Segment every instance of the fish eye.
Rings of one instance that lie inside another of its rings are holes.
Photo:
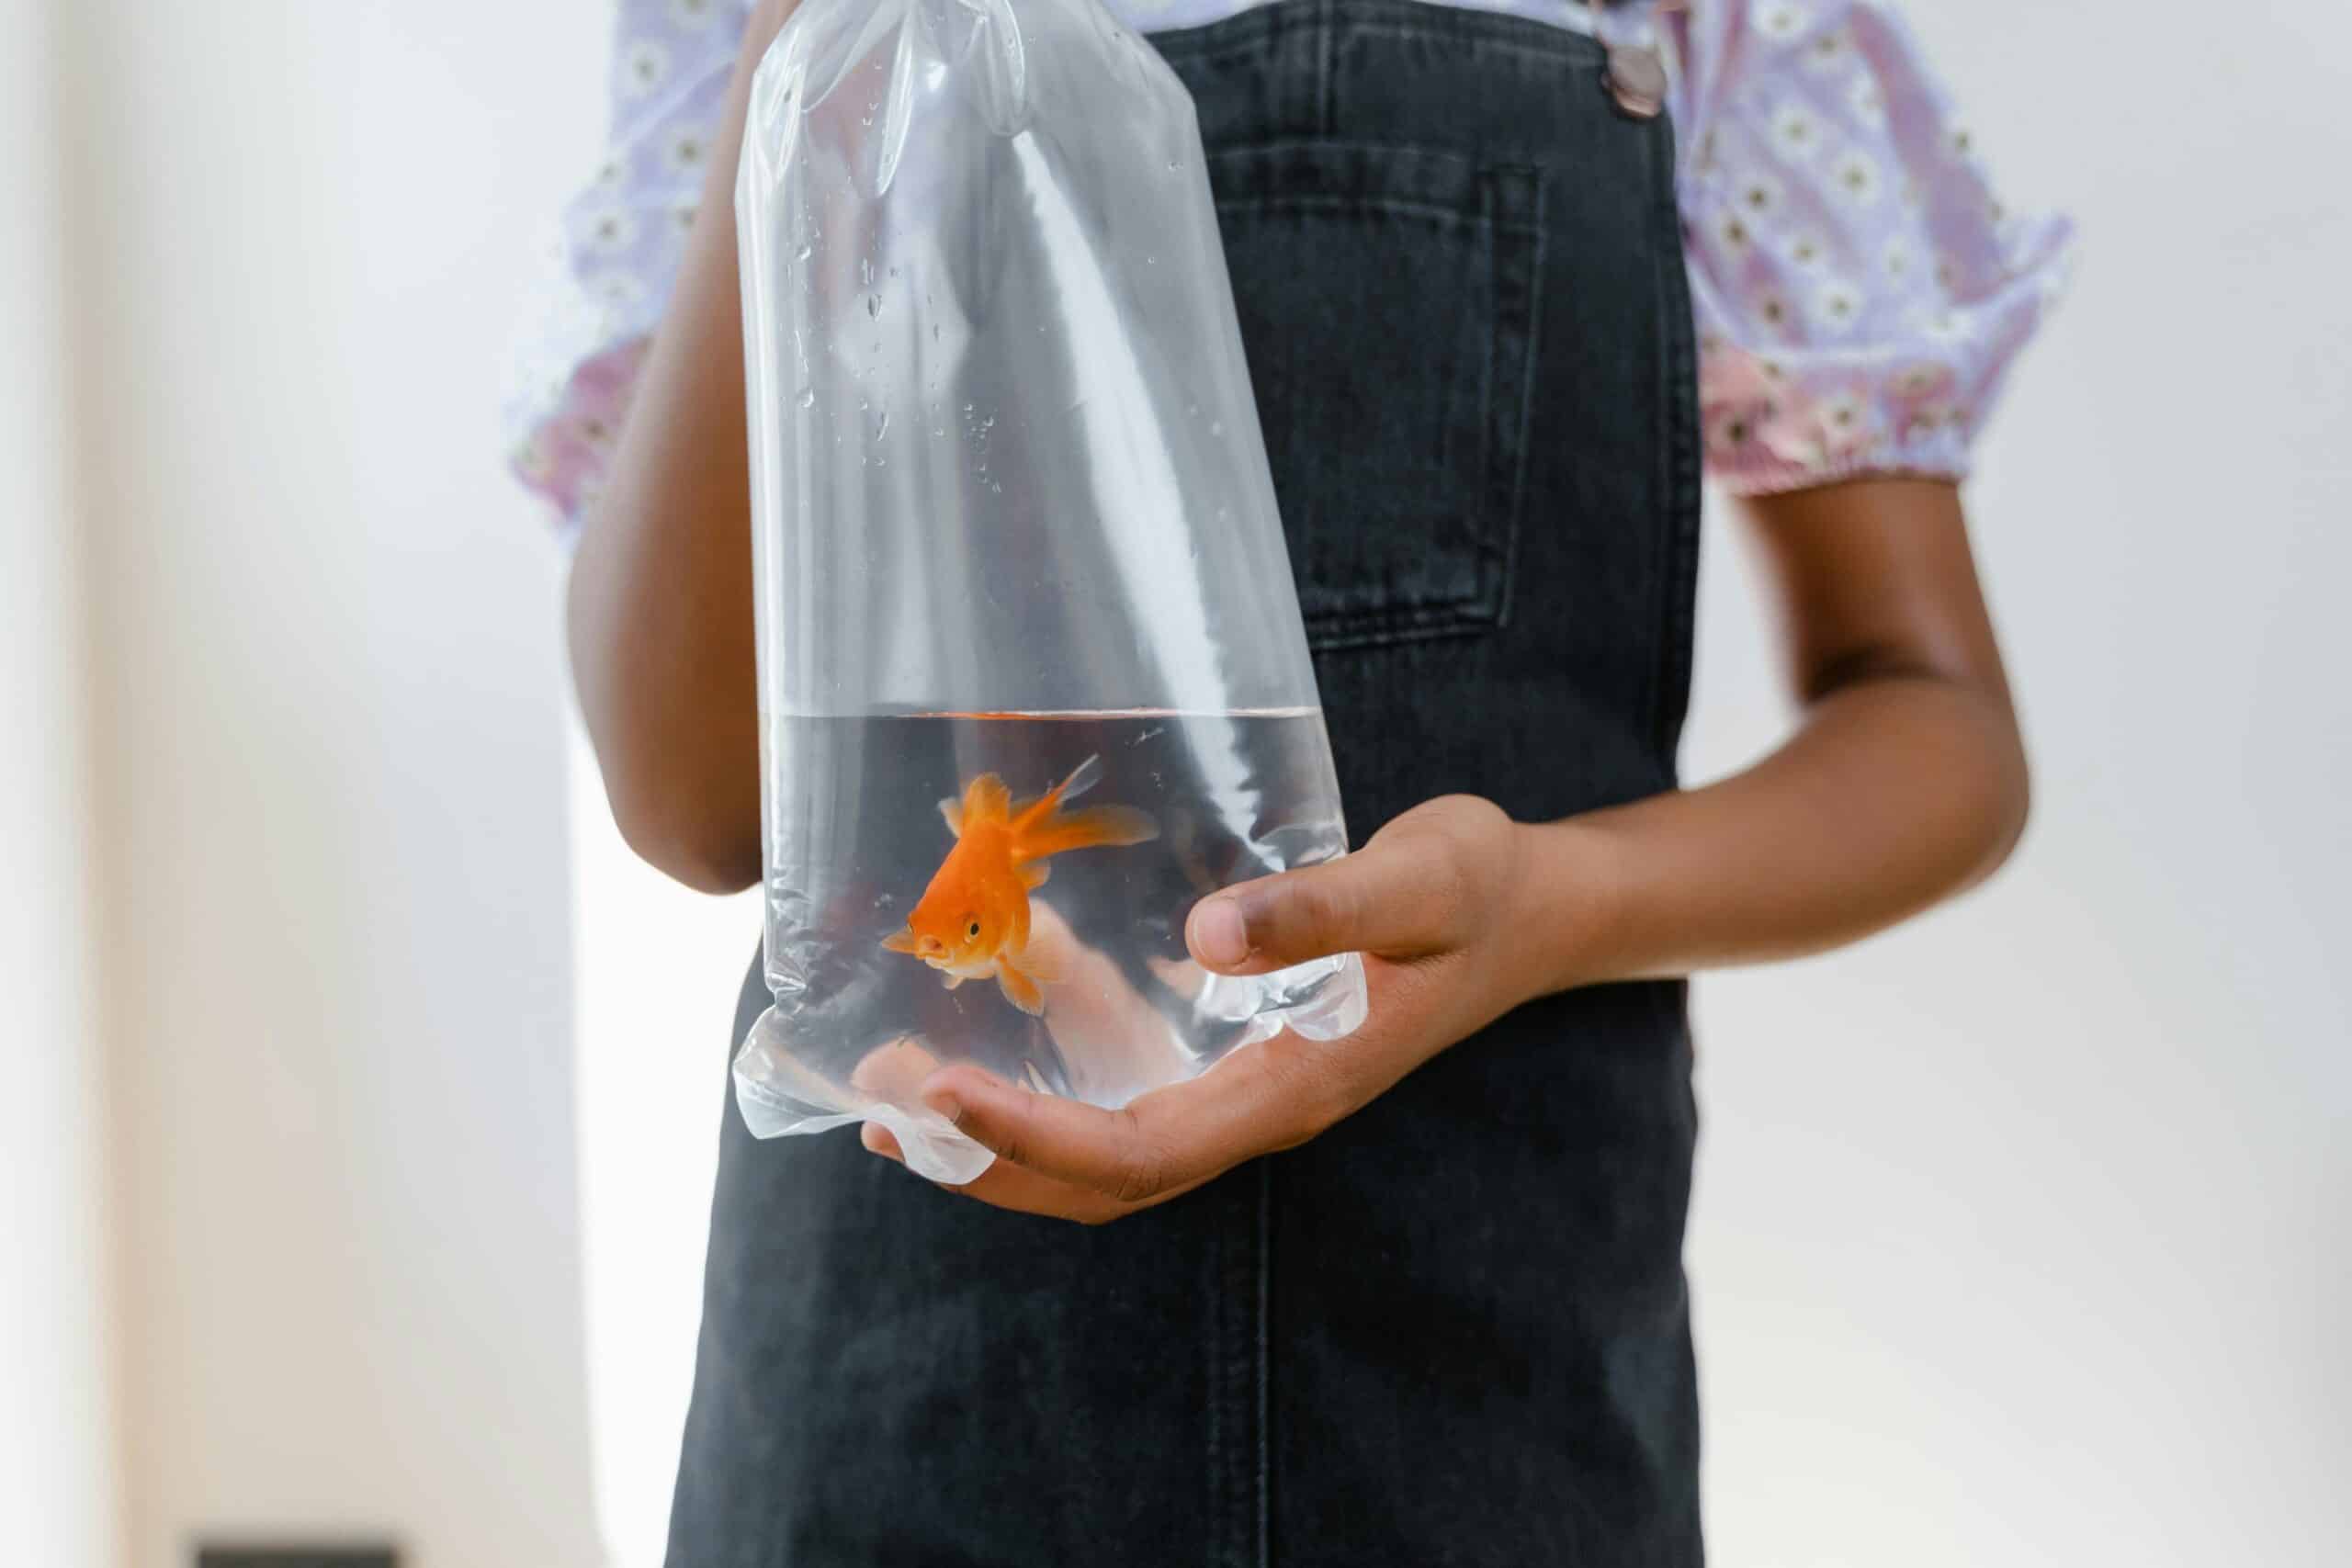
[[[975,919],[969,922],[967,929],[967,938],[976,939],[980,935],[980,923]]]

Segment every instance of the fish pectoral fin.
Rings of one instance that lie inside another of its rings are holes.
[[[1046,863],[1040,861],[1023,867],[1018,874],[1025,890],[1034,891],[1045,885],[1050,876],[1051,868]]]
[[[1028,1015],[1040,1016],[1045,1010],[1045,998],[1037,983],[1027,975],[1009,963],[1000,959],[997,969],[999,984],[1008,1000]]]
[[[917,941],[911,930],[902,929],[885,937],[880,945],[888,950],[902,953],[912,954],[918,952]]]
[[[966,976],[952,971],[942,971],[942,978],[944,988],[953,991],[964,983]]]
[[[960,840],[963,833],[963,804],[960,799],[952,796],[940,800],[938,807],[952,834]]]

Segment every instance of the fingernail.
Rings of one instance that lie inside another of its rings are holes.
[[[868,1122],[861,1128],[861,1143],[868,1151],[893,1160],[902,1160],[902,1153],[895,1138],[888,1130],[877,1122]]]
[[[1248,957],[1250,950],[1246,920],[1236,898],[1218,897],[1203,901],[1196,908],[1191,919],[1191,945],[1198,959],[1212,966],[1229,966],[1238,964]]]
[[[924,1090],[920,1097],[924,1104],[953,1124],[959,1123],[964,1112],[962,1102],[951,1089]]]

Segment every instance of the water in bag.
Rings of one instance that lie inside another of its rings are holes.
[[[1249,383],[1190,97],[1154,52],[1091,0],[806,0],[758,68],[738,189],[750,399],[770,1008],[736,1058],[739,1106],[762,1136],[876,1120],[924,1176],[968,1181],[991,1157],[918,1102],[915,1090],[936,1065],[967,1060],[1036,1089],[1115,1107],[1285,1028],[1332,1038],[1363,1021],[1363,972],[1351,955],[1251,979],[1207,975],[1185,955],[1184,919],[1206,892],[1345,852],[1341,809]]]

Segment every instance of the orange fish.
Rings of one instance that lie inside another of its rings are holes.
[[[1100,779],[1100,759],[1089,757],[1064,782],[1033,802],[1012,803],[1004,782],[991,773],[975,777],[961,797],[943,800],[939,807],[956,841],[908,919],[906,929],[883,939],[885,948],[916,956],[942,973],[947,987],[994,976],[1007,998],[1028,1014],[1042,1014],[1045,1001],[1035,965],[1025,961],[1031,924],[1030,893],[1048,880],[1047,857],[1076,849],[1138,844],[1159,836],[1152,818],[1133,808],[1107,805],[1071,812],[1061,807]]]

